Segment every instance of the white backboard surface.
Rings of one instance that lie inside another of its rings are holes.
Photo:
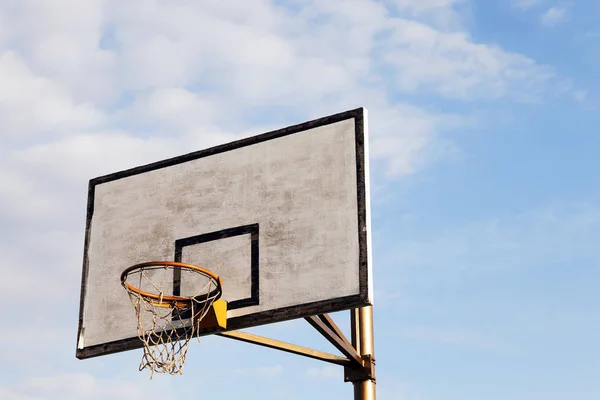
[[[77,357],[84,358],[141,347],[137,338],[135,312],[119,279],[121,272],[131,265],[148,261],[179,261],[204,267],[219,275],[223,282],[223,299],[228,301],[228,329],[233,330],[372,304],[372,281],[370,267],[369,196],[366,110],[361,108],[177,157],[90,180],[80,308]],[[181,292],[193,291],[194,281],[182,281]]]

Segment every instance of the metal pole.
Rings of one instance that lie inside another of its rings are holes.
[[[367,306],[357,309],[351,310],[351,318],[352,340],[353,344],[361,356],[370,355],[374,360],[374,340],[373,315],[372,306]],[[354,400],[376,400],[376,388],[374,379],[367,379],[365,380],[353,382],[354,388]]]

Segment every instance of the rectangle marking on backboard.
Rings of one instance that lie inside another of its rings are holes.
[[[242,235],[250,235],[250,264],[248,269],[250,273],[250,295],[244,298],[232,299],[224,298],[228,303],[228,310],[233,310],[244,307],[259,305],[260,290],[259,287],[259,224],[252,224],[243,226],[235,227],[175,240],[175,251],[174,260],[177,262],[183,262],[195,264],[202,264],[182,258],[184,248],[205,243],[229,238]],[[180,270],[176,270],[174,275],[173,290],[173,295],[180,296],[181,274]],[[210,264],[205,267],[210,268]]]

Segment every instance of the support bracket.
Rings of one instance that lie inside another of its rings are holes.
[[[375,360],[370,354],[362,356],[363,364],[361,367],[352,366],[344,366],[344,382],[356,382],[370,380],[376,383],[375,370]]]
[[[308,348],[280,341],[240,331],[217,332],[216,335],[261,346],[279,350],[286,352],[311,358],[343,366],[349,366],[354,365],[350,359]]]
[[[361,367],[363,364],[363,360],[356,350],[337,327],[333,321],[325,314],[318,317],[313,316],[305,318],[312,326],[344,355],[351,361],[354,367]]]
[[[356,397],[356,390],[367,390],[368,394],[374,396],[374,386],[376,382],[375,369],[375,359],[372,354],[361,354],[363,346],[372,350],[372,342],[369,346],[364,336],[368,337],[360,328],[359,318],[365,318],[360,316],[358,310],[352,310],[352,319],[351,323],[352,335],[352,341],[348,340],[330,317],[326,313],[317,316],[305,317],[307,321],[346,357],[343,357],[296,345],[240,331],[229,331],[216,333],[216,335],[275,349],[339,365],[344,367],[344,381],[355,383],[355,398],[370,399],[375,397]]]

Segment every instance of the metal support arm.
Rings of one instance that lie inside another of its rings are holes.
[[[216,335],[283,351],[339,365],[344,366],[344,381],[354,383],[354,400],[375,400],[376,393],[375,388],[375,367],[374,350],[372,305],[351,310],[351,325],[352,339],[350,343],[331,318],[326,314],[304,318],[347,358],[304,347],[260,336],[239,331],[218,332]]]
[[[319,317],[325,318],[325,323],[321,318],[314,316],[304,318],[346,357],[354,362],[352,367],[359,368],[363,366],[363,361],[360,355],[340,331],[332,320],[328,316],[324,315]]]
[[[349,366],[354,365],[351,360],[338,356],[312,349],[284,342],[256,335],[240,331],[229,331],[215,334],[220,336],[232,339],[254,344],[295,354],[343,366]]]

